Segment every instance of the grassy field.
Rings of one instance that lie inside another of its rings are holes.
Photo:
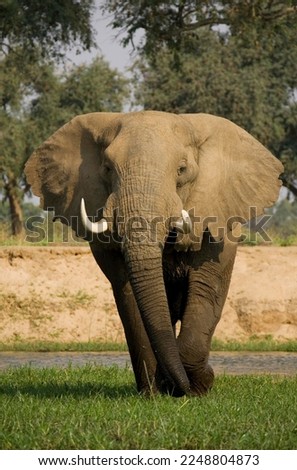
[[[8,343],[0,342],[0,351],[48,352],[69,351],[85,352],[108,351],[127,351],[127,345],[124,343],[120,343],[86,342],[82,343],[76,342],[52,342],[46,341],[24,342],[15,341]],[[269,337],[251,337],[247,342],[231,341],[225,342],[214,339],[212,342],[212,350],[215,351],[264,351],[272,351],[297,352],[297,340],[277,341],[268,336]]]
[[[36,369],[28,367],[10,369],[0,372],[0,449],[194,449],[297,449],[297,376],[283,377],[267,375],[259,376],[217,376],[213,390],[208,396],[201,398],[187,398],[175,399],[165,396],[159,396],[149,399],[139,396],[136,391],[132,372],[114,367],[101,367],[88,365],[80,368],[70,367],[63,369]],[[0,351],[122,351],[127,349],[125,344],[37,342],[27,343],[17,341],[13,343],[0,343]],[[240,343],[234,341],[226,343],[214,340],[212,346],[213,351],[284,351],[297,352],[297,341],[277,342],[268,337],[264,338],[253,337],[248,342]]]
[[[132,372],[127,369],[97,367],[89,365],[81,368],[51,369],[16,368],[2,372],[0,378],[0,406],[1,412],[0,449],[297,449],[297,377],[255,376],[219,376],[211,393],[204,398],[187,398],[175,399],[168,396],[160,396],[150,399],[139,396],[135,389]]]

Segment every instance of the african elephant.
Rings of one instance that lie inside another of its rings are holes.
[[[281,163],[252,136],[229,120],[206,114],[175,114],[152,111],[142,111],[131,113],[94,113],[78,116],[58,130],[36,150],[27,162],[25,172],[35,194],[40,197],[43,208],[55,211],[55,217],[72,226],[78,235],[89,240],[91,250],[97,263],[110,281],[128,345],[138,390],[143,393],[166,392],[175,396],[200,395],[207,392],[213,384],[214,374],[208,362],[211,339],[221,314],[228,290],[236,251],[236,237],[232,235],[233,227],[249,219],[251,206],[260,215],[265,207],[271,206],[279,196]],[[181,320],[180,332],[176,338],[175,324]]]

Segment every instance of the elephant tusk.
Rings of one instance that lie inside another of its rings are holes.
[[[181,218],[174,223],[174,227],[178,233],[179,232],[185,234],[189,234],[192,230],[192,223],[189,215],[188,212],[183,209],[181,213]]]
[[[192,231],[192,222],[190,217],[187,211],[183,210],[182,211],[182,217],[183,221],[184,233],[188,234],[189,233]]]
[[[86,210],[84,198],[82,198],[81,201],[80,210],[82,222],[85,228],[90,232],[94,234],[99,234],[104,232],[108,229],[108,225],[106,220],[103,217],[100,221],[96,222],[91,222],[87,215]]]

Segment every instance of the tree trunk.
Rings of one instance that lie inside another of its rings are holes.
[[[23,219],[23,215],[22,210],[19,199],[17,195],[17,188],[11,180],[5,185],[6,195],[9,202],[10,209],[11,227],[12,235],[17,237],[21,237],[24,233]]]

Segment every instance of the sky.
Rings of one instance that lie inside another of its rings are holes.
[[[113,29],[108,25],[111,21],[112,17],[102,16],[102,12],[98,9],[98,0],[96,2],[97,6],[97,10],[94,15],[93,22],[93,26],[95,33],[95,41],[98,45],[98,49],[94,49],[90,52],[84,52],[80,55],[76,55],[74,50],[66,55],[76,64],[80,64],[86,62],[90,62],[96,55],[101,54],[106,58],[112,68],[116,68],[117,69],[126,75],[129,75],[126,69],[133,63],[133,50],[132,46],[122,47],[120,43],[120,38],[116,38],[118,31]]]

